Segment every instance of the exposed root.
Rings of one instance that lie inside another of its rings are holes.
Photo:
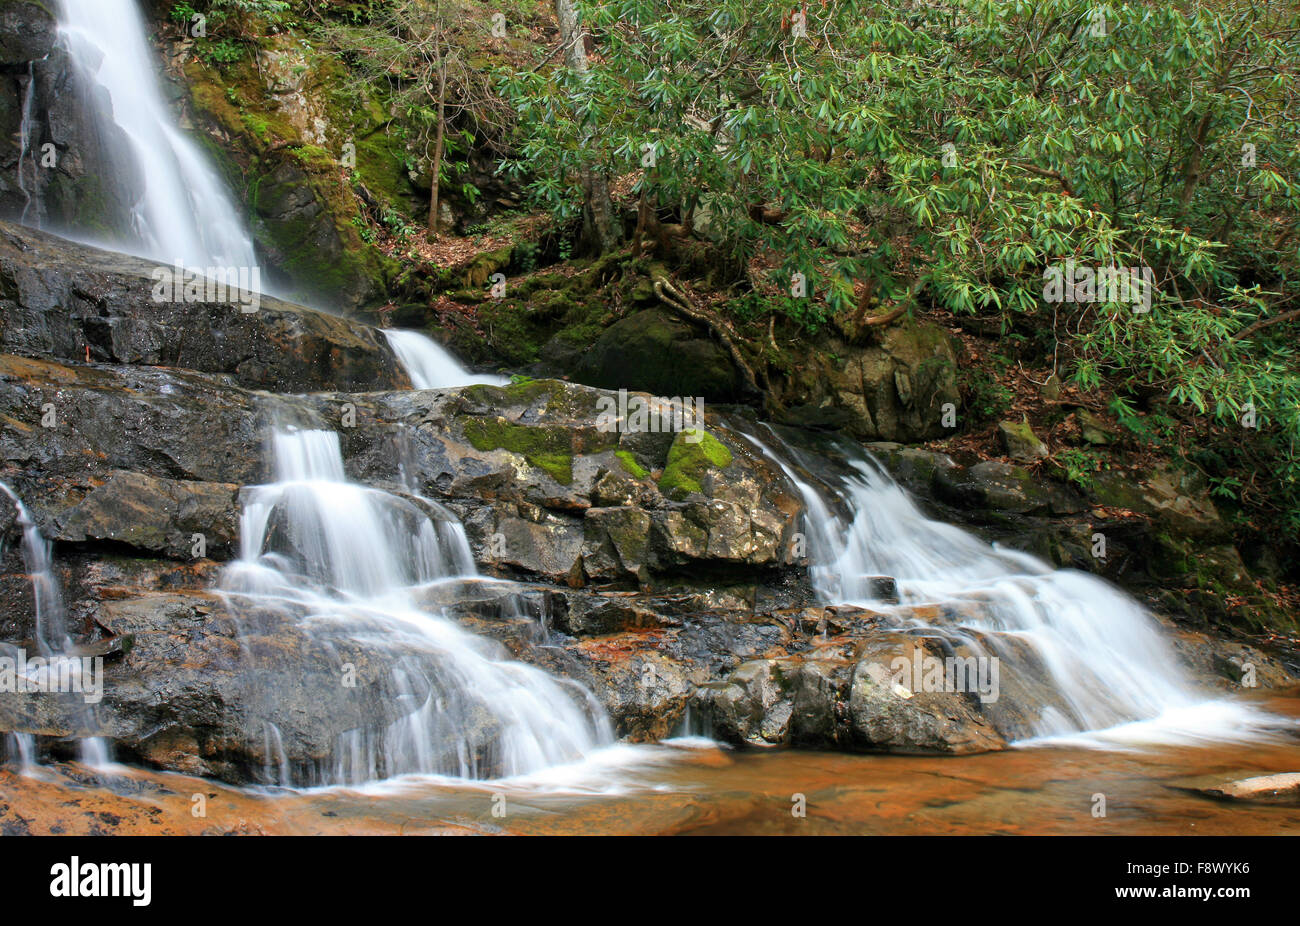
[[[736,336],[724,321],[692,305],[690,298],[680,290],[661,272],[652,272],[652,283],[655,294],[665,306],[686,319],[705,326],[719,339],[727,350],[733,362],[741,372],[748,389],[757,394],[770,392],[770,383],[766,390],[760,388],[755,372],[739,349]],[[766,384],[767,378],[765,372],[762,378]]]

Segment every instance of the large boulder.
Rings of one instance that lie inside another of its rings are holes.
[[[701,397],[707,402],[731,402],[742,397],[742,380],[724,347],[698,327],[690,325],[659,308],[650,308],[635,313],[611,325],[581,357],[573,371],[575,379],[599,387],[651,393],[664,396]]]
[[[791,424],[838,427],[863,440],[913,442],[944,436],[952,432],[945,420],[960,407],[956,352],[948,332],[933,323],[909,321],[888,327],[878,344],[862,347],[833,342],[794,374],[787,410],[782,417]]]

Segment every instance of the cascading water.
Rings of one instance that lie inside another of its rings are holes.
[[[606,714],[585,689],[508,658],[500,645],[462,630],[444,614],[421,603],[439,584],[476,581],[475,567],[461,525],[434,503],[416,496],[404,497],[346,481],[338,435],[323,430],[276,430],[272,439],[277,481],[249,489],[241,520],[241,558],[226,568],[220,584],[235,614],[271,612],[292,615],[299,628],[332,652],[357,643],[385,657],[390,677],[372,695],[404,708],[398,719],[349,730],[337,737],[331,758],[307,773],[290,769],[278,727],[266,727],[268,776],[282,784],[351,784],[409,774],[433,774],[469,778],[511,777],[574,761],[614,739]]]
[[[811,463],[769,428],[765,440],[746,435],[787,474],[806,504],[812,582],[823,602],[864,605],[920,632],[944,636],[987,656],[1023,666],[1026,645],[1032,662],[1046,671],[1055,695],[1033,724],[1032,740],[1075,739],[1086,744],[1185,742],[1248,738],[1275,724],[1274,719],[1232,700],[1206,698],[1184,673],[1154,619],[1134,600],[1094,576],[1071,570],[1054,570],[1031,555],[990,546],[955,526],[930,520],[872,458],[846,445],[843,449],[854,470],[837,493],[850,518],[840,518],[813,485],[800,477],[794,465]],[[894,577],[899,603],[878,600],[876,578]]]
[[[20,222],[25,222],[32,203],[32,193],[27,187],[25,179],[25,169],[29,154],[33,104],[36,83],[35,72],[35,62],[30,62],[28,69],[28,76],[23,100],[19,131],[19,155],[15,167],[18,185],[25,198],[24,208],[20,217]],[[36,167],[34,162],[31,170],[35,175]]]
[[[17,522],[22,531],[22,556],[32,588],[35,623],[33,645],[45,665],[28,673],[26,680],[47,685],[57,679],[83,675],[84,667],[72,654],[73,642],[68,632],[67,617],[57,579],[53,571],[49,542],[44,538],[30,513],[17,494],[6,483],[0,482],[0,494],[10,499],[17,514]],[[89,765],[103,767],[110,763],[110,751],[107,741],[99,737],[82,737],[79,744],[82,759]],[[27,733],[14,732],[9,734],[11,744],[22,766],[31,765],[35,752],[35,739]],[[98,728],[94,709],[76,692],[64,692],[63,696],[78,699],[73,714],[79,717],[82,728],[90,730]],[[27,654],[7,643],[0,643],[0,654],[18,658],[15,663],[25,663]],[[82,683],[90,681],[82,676]]]
[[[508,380],[498,376],[469,374],[450,353],[427,337],[417,332],[405,330],[387,329],[382,332],[406,371],[416,389],[435,389],[480,383],[495,385],[505,384]]]
[[[16,493],[4,483],[0,483],[0,492],[11,500],[17,513],[17,522],[22,531],[22,553],[25,566],[33,588],[35,627],[34,642],[40,655],[45,656],[66,651],[72,645],[68,635],[61,593],[51,567],[50,548],[28,510]]]
[[[112,101],[111,109],[95,109],[103,123],[105,140],[114,137],[113,126],[123,130],[131,150],[117,153],[121,163],[135,163],[144,182],[144,193],[132,212],[133,240],[108,243],[133,253],[170,264],[176,260],[196,271],[212,268],[255,268],[257,264],[253,243],[225,187],[196,144],[179,129],[163,97],[146,40],[147,30],[134,0],[59,0],[60,31],[77,74],[87,86],[100,85]]]

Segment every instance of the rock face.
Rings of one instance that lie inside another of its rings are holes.
[[[0,216],[48,227],[80,229],[83,235],[128,240],[131,236],[131,206],[139,197],[143,182],[134,164],[115,153],[130,149],[124,136],[105,137],[94,114],[110,105],[106,97],[85,86],[66,54],[56,43],[57,25],[48,5],[34,0],[2,0],[0,10]]]
[[[161,285],[160,264],[74,244],[49,234],[0,222],[0,345],[8,353],[49,356],[65,360],[175,367],[210,373],[227,373],[240,385],[279,393],[330,389],[406,388],[410,383],[381,334],[369,326],[262,296],[252,312],[244,302],[175,302],[171,286]]]
[[[793,425],[839,427],[859,439],[907,442],[935,438],[951,432],[951,425],[945,425],[945,412],[951,412],[953,422],[961,401],[957,383],[956,353],[946,331],[931,323],[907,322],[888,327],[879,344],[864,348],[833,344],[836,360],[825,358],[813,364],[793,383],[784,420]]]
[[[623,388],[665,396],[702,397],[708,402],[730,402],[742,397],[740,377],[722,346],[693,327],[658,308],[650,308],[635,313],[610,326],[576,364],[573,375],[581,381],[600,387],[614,389]]]

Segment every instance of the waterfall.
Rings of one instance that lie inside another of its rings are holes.
[[[175,260],[197,271],[212,268],[255,268],[257,264],[253,243],[224,185],[196,143],[180,130],[164,99],[146,39],[147,29],[134,0],[59,0],[60,32],[75,72],[85,87],[102,86],[112,103],[108,110],[87,99],[102,124],[105,142],[115,137],[114,126],[124,132],[130,150],[116,152],[118,163],[137,163],[145,191],[130,215],[134,239],[111,244],[139,256],[172,264]]]
[[[438,389],[480,383],[499,385],[509,383],[506,378],[490,375],[475,375],[468,373],[450,353],[429,338],[417,332],[404,330],[385,329],[383,333],[416,389]]]
[[[385,656],[390,676],[375,697],[407,709],[396,721],[345,731],[334,745],[332,757],[311,774],[291,771],[279,729],[267,722],[267,775],[281,784],[351,784],[408,774],[434,774],[468,778],[509,777],[579,760],[597,747],[613,743],[613,731],[604,712],[585,688],[508,658],[503,647],[461,629],[444,612],[421,605],[421,595],[441,583],[477,580],[474,563],[461,524],[436,503],[418,496],[403,497],[347,481],[337,433],[320,430],[277,430],[272,437],[276,482],[248,489],[241,519],[241,557],[226,568],[219,584],[235,614],[289,610],[298,615],[299,628],[331,651],[355,642]]]
[[[29,63],[28,77],[23,99],[19,132],[19,153],[16,167],[18,187],[25,197],[24,208],[20,216],[20,222],[25,223],[32,203],[32,192],[27,188],[24,175],[24,166],[29,153],[33,103],[36,83],[35,70],[35,61]],[[33,176],[36,171],[35,163],[33,165]]]
[[[18,524],[22,530],[22,557],[33,588],[35,624],[35,644],[41,657],[66,651],[71,645],[66,626],[66,617],[57,580],[53,573],[49,545],[18,495],[6,484],[0,482],[0,493],[9,498],[15,507]]]
[[[13,503],[22,533],[22,557],[32,586],[35,623],[34,644],[38,655],[46,661],[45,666],[33,673],[46,676],[45,681],[81,674],[82,667],[73,654],[73,643],[68,631],[67,616],[57,578],[53,572],[50,546],[19,496],[6,483],[0,482],[0,493]],[[79,743],[82,760],[93,767],[109,767],[110,751],[107,741],[99,737],[82,737]],[[13,744],[24,766],[31,764],[35,750],[33,737],[26,733],[12,732]],[[74,711],[84,729],[96,729],[98,725],[93,708],[81,698]],[[18,647],[0,642],[0,654],[18,657],[25,656]],[[63,692],[70,697],[76,692]],[[29,680],[41,681],[33,676]]]
[[[770,442],[745,435],[785,472],[805,502],[811,580],[823,603],[864,605],[891,618],[896,625],[945,638],[1004,663],[1003,674],[1015,670],[1027,646],[1030,660],[1046,671],[1055,695],[1035,721],[1032,741],[1072,740],[1085,745],[1168,742],[1172,743],[1249,738],[1275,720],[1234,700],[1207,698],[1180,667],[1156,620],[1133,599],[1098,578],[1083,572],[1054,569],[1031,555],[986,544],[958,527],[929,519],[874,459],[854,447],[845,446],[853,471],[835,492],[848,517],[839,516],[816,489],[797,472],[802,456],[769,427]],[[875,580],[883,575],[895,579],[898,600],[880,601]]]

